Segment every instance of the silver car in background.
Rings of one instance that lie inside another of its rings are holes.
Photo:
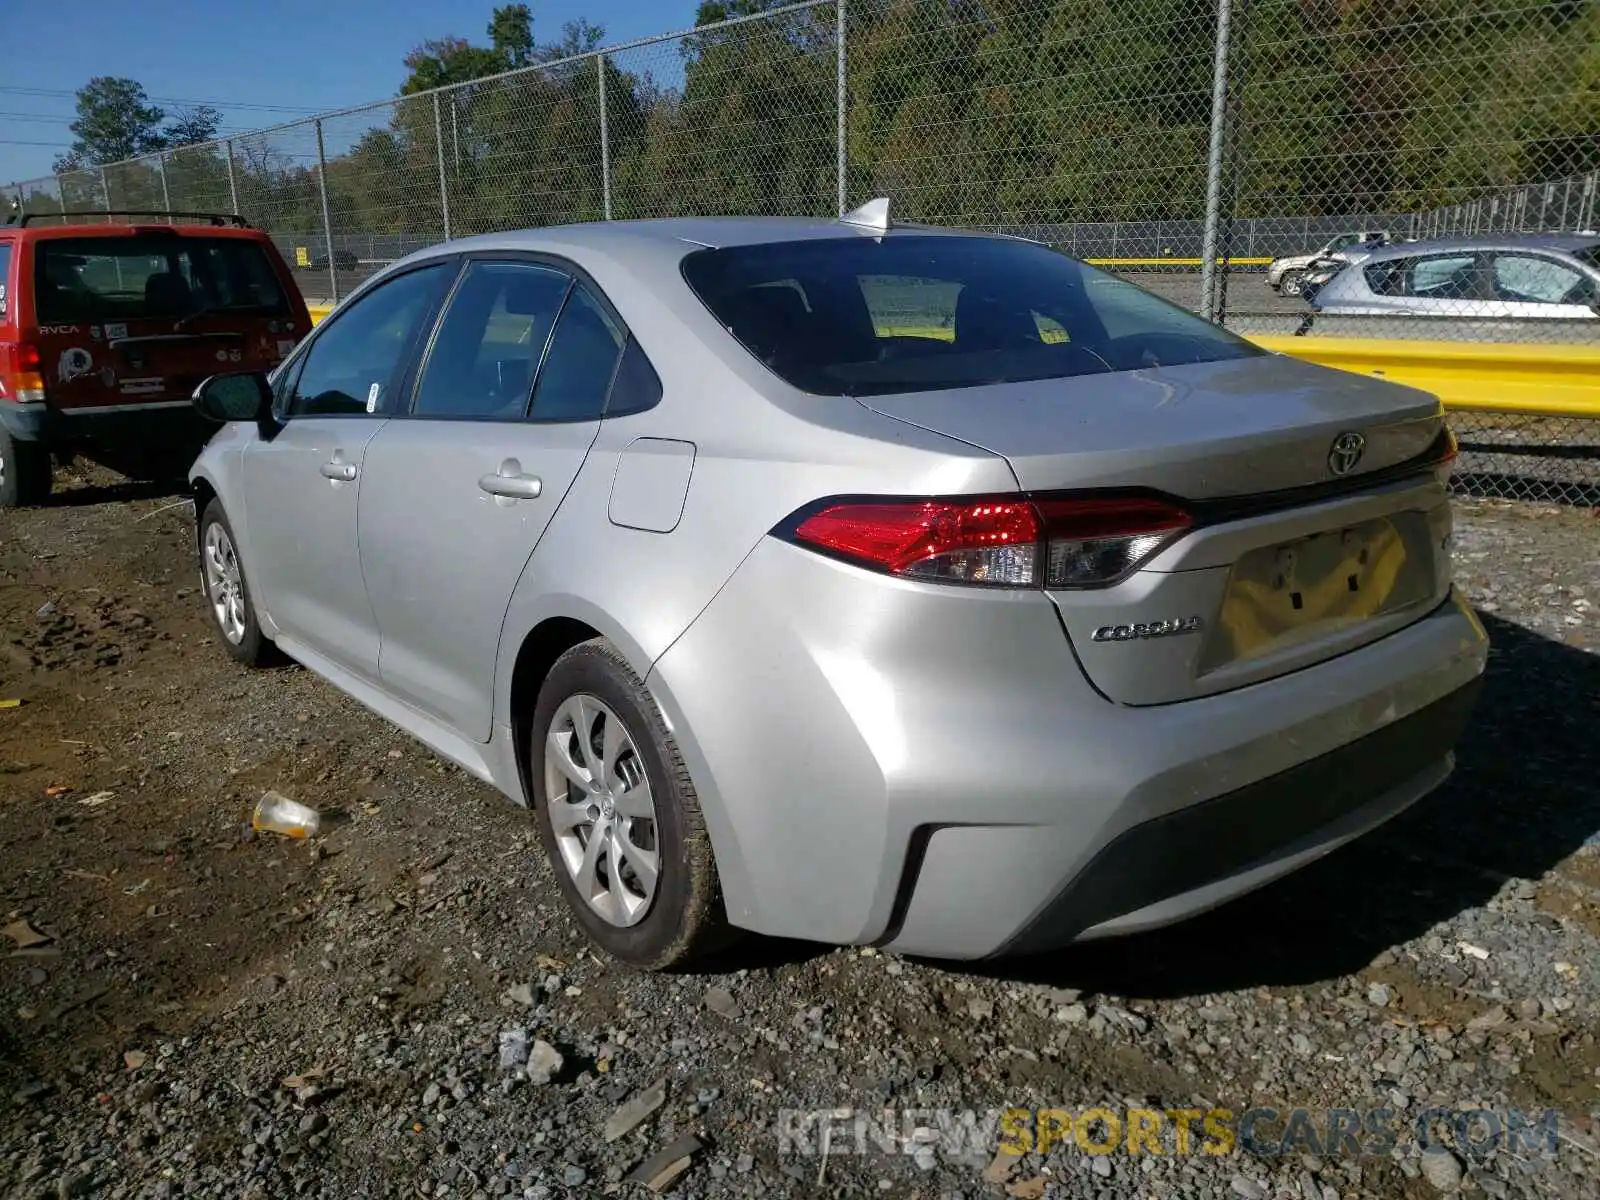
[[[1327,258],[1349,247],[1360,245],[1376,245],[1392,240],[1393,235],[1384,230],[1363,230],[1340,233],[1315,250],[1297,255],[1281,256],[1270,263],[1264,275],[1264,282],[1275,291],[1290,297],[1300,295],[1308,271],[1318,260]]]
[[[1392,817],[1445,780],[1486,659],[1485,633],[1451,581],[1450,435],[1435,397],[1268,353],[1126,283],[1024,239],[892,225],[879,202],[844,219],[679,219],[555,227],[452,241],[396,262],[343,303],[273,376],[218,375],[196,391],[200,409],[224,423],[192,469],[204,591],[224,650],[247,665],[283,651],[519,803],[530,806],[565,898],[592,940],[625,963],[663,969],[719,943],[729,929],[962,958],[1022,952],[1168,923],[1268,882]]]
[[[1594,319],[1600,316],[1600,236],[1578,234],[1544,234],[1464,238],[1399,244],[1374,251],[1321,286],[1310,301],[1314,310],[1331,314],[1373,316],[1397,315],[1496,318]]]

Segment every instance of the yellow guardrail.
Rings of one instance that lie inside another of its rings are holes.
[[[1409,385],[1438,395],[1447,407],[1535,415],[1600,417],[1600,345],[1518,344],[1413,341],[1364,338],[1258,335],[1249,339],[1262,347],[1319,364]]]
[[[1497,412],[1600,418],[1600,345],[1511,344],[1275,335],[1254,335],[1248,339],[1265,348],[1326,366],[1413,386],[1438,395],[1447,407]],[[320,322],[331,310],[331,306],[311,306],[312,322]]]

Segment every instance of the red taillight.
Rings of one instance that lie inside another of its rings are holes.
[[[998,496],[949,500],[885,501],[850,500],[824,504],[783,530],[795,542],[892,574],[923,580],[1018,587],[1069,588],[1103,586],[1121,579],[1193,523],[1190,515],[1171,503],[1147,497],[1035,497]]]
[[[44,400],[44,382],[41,370],[41,359],[37,346],[28,342],[14,343],[0,342],[0,400],[16,403],[38,403]]]

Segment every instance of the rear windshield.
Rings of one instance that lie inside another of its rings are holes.
[[[249,240],[168,235],[87,238],[41,239],[35,249],[36,306],[39,324],[54,324],[150,317],[177,317],[212,311],[281,316],[290,313],[283,291],[261,247]]]
[[[1036,243],[985,237],[894,235],[881,239],[864,236],[709,249],[686,255],[682,269],[689,286],[746,348],[787,382],[811,393],[863,395],[915,392],[1048,379],[1253,356],[1264,352],[1149,293]]]

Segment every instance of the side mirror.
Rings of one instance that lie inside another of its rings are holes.
[[[273,395],[265,374],[256,371],[216,374],[206,379],[195,390],[191,399],[195,407],[205,418],[217,423],[270,421]]]

